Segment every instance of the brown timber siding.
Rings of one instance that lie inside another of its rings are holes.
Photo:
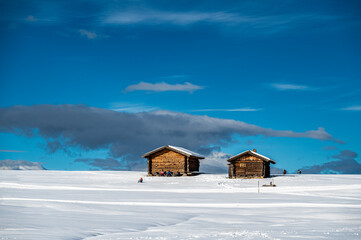
[[[270,177],[270,162],[265,162],[265,177]]]
[[[172,151],[168,149],[162,149],[164,150],[155,153],[151,155],[148,159],[151,159],[148,163],[150,162],[150,168],[148,173],[153,175],[161,172],[162,171],[170,171],[174,173],[175,174],[179,173],[183,174],[185,169],[185,156],[182,155],[176,152]]]
[[[229,177],[232,178],[258,178],[269,177],[269,162],[266,162],[262,160],[262,159],[252,155],[244,155],[239,158],[232,161],[229,165]]]
[[[198,171],[199,171],[199,160],[195,158],[192,158],[192,156],[189,160],[189,172]]]

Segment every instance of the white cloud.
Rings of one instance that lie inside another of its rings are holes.
[[[147,106],[143,104],[125,103],[111,103],[109,109],[114,111],[121,112],[135,113],[144,112],[149,112],[157,110],[160,110],[156,107],[153,107]]]
[[[343,108],[340,110],[351,111],[361,111],[361,106],[351,106],[349,107]]]
[[[270,85],[272,86],[271,87],[275,89],[283,91],[286,90],[310,90],[313,88],[309,88],[311,87],[305,85],[291,84],[274,83]]]
[[[201,163],[200,170],[201,172],[212,173],[227,173],[228,171],[228,164],[227,159],[229,159],[233,155],[222,152],[210,152],[212,153],[206,156],[206,160]]]
[[[192,93],[193,91],[203,89],[203,87],[186,82],[183,84],[169,84],[165,82],[157,83],[154,84],[145,82],[140,82],[140,83],[133,85],[128,86],[125,90],[126,92],[139,91],[153,91],[157,92],[170,91],[184,91]]]
[[[98,37],[98,36],[95,32],[91,32],[83,29],[80,29],[79,32],[81,35],[82,36],[84,36],[88,38],[89,39],[94,39]]]

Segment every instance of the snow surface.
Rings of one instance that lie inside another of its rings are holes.
[[[272,179],[227,179],[226,174],[205,174],[192,177],[147,177],[145,172],[103,172],[97,171],[85,172],[45,171],[0,171],[0,239],[80,239],[93,240],[116,239],[343,239],[361,239],[361,175],[290,175],[273,177],[277,187],[261,187],[258,194],[258,185],[268,184]],[[144,183],[136,183],[140,177],[144,177]]]

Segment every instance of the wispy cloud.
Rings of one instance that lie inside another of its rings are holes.
[[[264,109],[260,108],[237,108],[233,109],[203,109],[193,110],[190,112],[250,112],[261,111]]]
[[[191,93],[196,90],[199,90],[204,88],[204,87],[192,84],[188,82],[186,82],[182,84],[169,84],[165,82],[158,83],[154,83],[140,82],[140,83],[133,85],[128,86],[125,90],[126,92],[139,91],[152,91],[156,92],[173,91],[185,91]]]
[[[30,15],[26,17],[25,20],[29,22],[35,22],[39,20],[32,15]]]
[[[0,150],[0,152],[8,152],[15,153],[28,152],[26,151],[12,150],[11,150]]]
[[[286,83],[272,83],[270,86],[275,89],[278,90],[282,91],[291,90],[297,90],[301,91],[308,90],[312,90],[314,89],[310,87],[305,85],[292,84]]]
[[[95,32],[91,32],[84,29],[80,29],[79,32],[81,36],[84,36],[88,38],[89,39],[94,39],[99,37]]]
[[[144,9],[140,10],[125,10],[111,13],[101,21],[105,24],[130,25],[170,25],[187,26],[201,23],[218,24],[225,26],[242,27],[242,31],[248,28],[261,30],[260,33],[275,33],[299,26],[303,26],[308,23],[319,22],[328,22],[337,17],[324,15],[308,13],[300,14],[286,14],[270,15],[264,14],[260,15],[254,14],[243,14],[238,12],[224,11],[169,11],[149,9]]]
[[[151,107],[143,104],[125,103],[111,103],[109,109],[114,111],[121,112],[135,113],[144,112],[149,112],[157,110],[160,110],[156,107]]]
[[[104,19],[104,23],[113,24],[163,24],[184,25],[188,25],[197,23],[202,22],[242,22],[248,22],[254,19],[247,17],[241,17],[235,14],[224,12],[177,12],[165,11],[147,10],[145,11],[124,11],[115,13],[111,15]]]
[[[351,106],[349,107],[343,108],[340,110],[351,111],[361,111],[361,106]]]

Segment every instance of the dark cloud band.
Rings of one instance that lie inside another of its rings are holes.
[[[211,144],[230,143],[234,135],[245,136],[253,136],[260,135],[271,137],[309,138],[326,141],[337,141],[321,127],[315,130],[299,133],[291,131],[282,131],[265,128],[239,121],[167,111],[133,113],[119,112],[82,105],[35,105],[33,106],[14,106],[7,108],[0,108],[0,132],[11,132],[15,134],[31,137],[36,134],[47,140],[47,151],[52,152],[60,150],[68,150],[73,147],[79,147],[86,150],[109,149],[109,157],[114,158],[122,158],[123,163],[129,161],[142,163],[141,154],[157,147],[168,144],[182,146],[192,150],[205,149]]]
[[[303,172],[306,173],[312,174],[329,173],[350,174],[361,174],[361,164],[356,161],[357,153],[349,150],[343,150],[338,154],[333,156],[334,161],[327,162],[321,165],[317,165],[306,167],[304,168]]]

